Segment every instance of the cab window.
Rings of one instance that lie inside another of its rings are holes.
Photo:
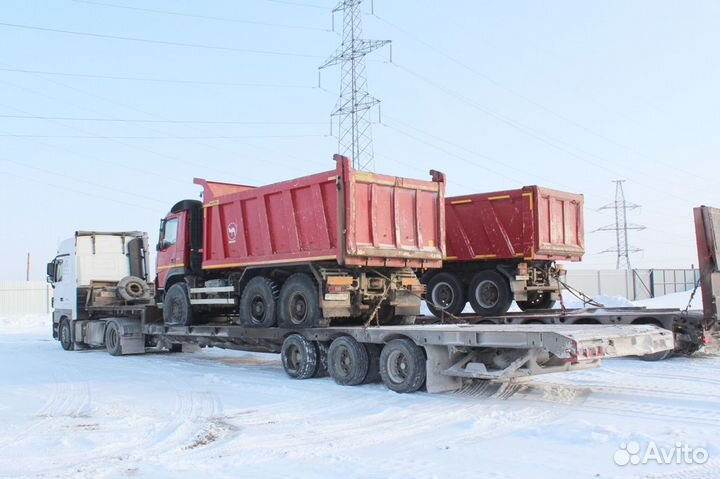
[[[55,282],[61,282],[63,278],[64,265],[64,261],[62,259],[58,259],[55,264]]]
[[[178,226],[179,223],[177,218],[175,219],[171,219],[166,221],[164,227],[162,243],[162,249],[165,249],[170,246],[175,244],[177,242]]]

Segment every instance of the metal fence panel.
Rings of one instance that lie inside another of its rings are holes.
[[[51,299],[52,297],[52,289],[50,285],[44,282],[4,281],[0,281],[0,315],[6,316],[15,315],[48,314],[52,311]]]
[[[693,289],[699,277],[699,271],[695,269],[649,269],[625,270],[573,270],[567,271],[567,280],[568,284],[592,297],[600,295],[609,296],[618,296],[633,300],[642,300]]]

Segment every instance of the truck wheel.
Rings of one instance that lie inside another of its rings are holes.
[[[400,338],[392,340],[383,347],[380,359],[380,373],[384,384],[390,389],[398,393],[410,393],[419,390],[426,381],[426,359],[423,350],[409,339]]]
[[[163,302],[163,320],[165,325],[191,326],[192,322],[192,313],[188,293],[187,285],[183,283],[178,283],[171,286],[165,294]]]
[[[341,336],[332,342],[328,351],[328,368],[330,376],[334,379],[337,384],[354,386],[361,384],[366,378],[368,374],[369,364],[368,350],[365,347],[354,339],[348,336]]]
[[[247,327],[258,328],[269,328],[277,325],[276,308],[277,292],[278,288],[274,281],[261,276],[257,276],[248,282],[244,289],[241,297],[239,310],[241,317],[241,324]]]
[[[289,377],[296,379],[307,379],[312,377],[316,374],[319,363],[319,359],[318,350],[315,344],[299,334],[291,334],[284,340],[281,351],[281,358],[283,366]]]
[[[110,355],[114,356],[118,356],[122,355],[122,351],[120,339],[120,334],[119,329],[115,321],[111,321],[106,325],[105,336],[105,343],[107,351]]]
[[[472,308],[477,314],[489,316],[503,314],[508,310],[512,302],[512,295],[508,281],[499,273],[495,271],[488,270],[477,273],[472,279],[469,290],[469,298]]]
[[[65,351],[70,351],[74,349],[74,343],[72,339],[71,323],[69,319],[66,318],[61,320],[58,334],[61,346]]]
[[[551,309],[555,304],[555,300],[552,299],[552,295],[548,292],[540,292],[536,293],[530,293],[528,301],[517,301],[518,307],[524,311],[533,310],[538,310]]]
[[[286,280],[281,289],[279,301],[279,323],[282,328],[299,329],[314,327],[322,322],[322,313],[319,306],[318,290],[313,281],[308,275],[299,273],[291,276]]]
[[[462,282],[455,275],[448,273],[441,273],[436,275],[429,281],[426,296],[426,302],[429,309],[435,317],[441,317],[443,311],[454,315],[460,314],[464,308],[467,301],[465,295],[465,288]]]

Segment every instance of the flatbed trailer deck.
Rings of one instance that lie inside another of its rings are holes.
[[[430,315],[418,317],[415,324],[451,324],[455,323],[507,325],[528,325],[532,324],[559,325],[654,325],[673,332],[675,339],[675,350],[656,355],[645,356],[646,359],[664,359],[672,353],[679,354],[692,354],[704,346],[714,325],[714,321],[710,320],[700,311],[670,308],[620,307],[592,307],[590,308],[539,310],[522,312],[513,312],[495,316],[480,316],[469,312],[455,316],[445,316],[440,318]]]
[[[280,353],[284,369],[292,378],[303,379],[329,374],[338,384],[353,385],[382,380],[389,388],[398,392],[413,392],[424,386],[429,393],[457,390],[468,380],[509,380],[541,374],[585,369],[599,366],[602,359],[662,353],[674,349],[673,333],[650,325],[593,326],[589,325],[563,326],[532,324],[497,325],[485,324],[430,324],[407,326],[347,326],[293,330],[281,328],[248,328],[227,322],[216,322],[192,326],[170,326],[163,324],[161,312],[156,306],[112,308],[96,312],[95,319],[74,321],[70,339],[71,349],[105,347],[111,355],[140,354],[161,349],[178,349],[182,345],[223,348],[259,352]]]

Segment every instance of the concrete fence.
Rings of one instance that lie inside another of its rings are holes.
[[[52,295],[52,289],[50,285],[44,282],[6,281],[0,281],[0,316],[44,314],[52,312],[52,306],[51,301]]]
[[[566,283],[592,297],[600,295],[609,296],[618,296],[633,300],[647,299],[673,293],[687,291],[693,289],[699,276],[698,269],[640,269],[636,270],[568,270]]]

